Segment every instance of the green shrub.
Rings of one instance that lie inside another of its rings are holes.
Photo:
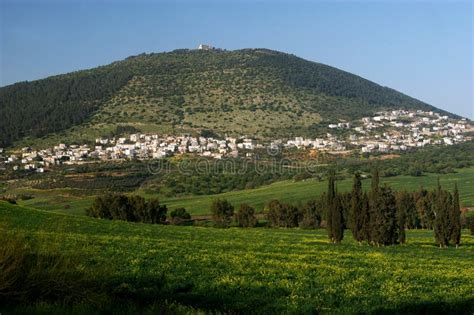
[[[234,213],[234,209],[233,205],[228,202],[227,200],[223,199],[216,199],[212,202],[211,209],[212,217],[214,222],[217,227],[228,227],[232,219],[232,217]]]
[[[187,212],[185,208],[179,207],[181,208],[174,209],[174,210],[170,212],[170,218],[171,223],[175,225],[179,225],[186,221],[191,219],[191,215]]]
[[[160,204],[158,199],[151,199],[147,201],[142,197],[134,195],[130,196],[119,194],[108,194],[101,196],[97,196],[90,208],[86,209],[86,215],[93,217],[114,220],[118,220],[156,224],[165,223],[166,217],[167,207]]]
[[[257,224],[257,220],[255,216],[255,209],[249,205],[247,204],[241,204],[238,213],[236,214],[236,218],[237,222],[240,227],[255,227]]]

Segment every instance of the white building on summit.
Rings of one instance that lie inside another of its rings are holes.
[[[211,50],[215,48],[211,45],[207,44],[200,44],[198,47],[199,50]]]

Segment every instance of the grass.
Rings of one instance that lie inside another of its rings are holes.
[[[265,204],[274,199],[278,199],[285,202],[293,203],[304,202],[319,195],[327,190],[327,182],[314,180],[298,181],[283,181],[259,188],[225,193],[212,196],[194,196],[178,198],[162,198],[161,200],[171,208],[184,207],[189,210],[191,214],[208,214],[212,200],[217,197],[221,198],[225,198],[235,205],[243,203],[247,203],[255,207],[258,211],[262,211]],[[474,206],[474,191],[472,187],[474,183],[474,168],[467,169],[460,169],[457,173],[444,175],[430,174],[418,177],[406,176],[400,176],[389,178],[381,178],[381,184],[387,183],[396,190],[406,189],[410,191],[419,189],[420,185],[426,188],[431,189],[435,187],[438,175],[442,185],[451,190],[457,180],[459,186],[461,203],[465,206]],[[349,191],[352,186],[352,178],[336,182],[339,191]],[[370,179],[364,179],[363,184],[364,188],[370,187]]]
[[[205,215],[210,213],[210,204],[214,198],[226,198],[237,207],[242,203],[247,203],[255,207],[258,212],[262,211],[265,204],[274,198],[285,202],[294,203],[304,202],[316,197],[327,190],[327,182],[310,179],[303,181],[283,181],[254,189],[235,191],[214,195],[177,197],[170,198],[158,195],[146,194],[140,190],[134,192],[147,197],[159,197],[162,202],[167,205],[170,210],[179,207],[184,207],[193,215]],[[420,185],[429,189],[435,188],[438,176],[442,185],[449,190],[453,189],[454,182],[457,182],[460,190],[460,197],[462,205],[468,207],[474,207],[474,167],[455,170],[456,173],[440,175],[436,174],[428,174],[419,177],[401,176],[382,178],[381,183],[386,183],[396,190],[406,189],[410,191],[419,189]],[[41,209],[76,214],[84,214],[84,210],[92,204],[93,196],[73,196],[68,189],[60,189],[56,190],[43,190],[25,191],[38,197],[21,202],[21,204]],[[352,183],[352,179],[337,181],[338,191],[350,191]],[[370,179],[366,179],[362,181],[365,188],[370,187]]]
[[[107,266],[104,276],[117,279],[126,287],[133,286],[134,280],[161,277],[164,282],[160,297],[197,309],[229,312],[304,313],[344,314],[394,312],[402,314],[417,313],[471,314],[474,309],[474,237],[464,231],[460,248],[439,249],[434,245],[433,232],[424,230],[408,231],[407,245],[376,248],[355,243],[347,230],[342,245],[328,244],[324,230],[278,229],[259,228],[253,229],[222,229],[191,227],[161,226],[102,220],[79,216],[42,211],[0,202],[0,222],[8,222],[9,228],[22,232],[32,238],[41,238],[59,246],[63,255],[82,256],[82,270],[93,275],[100,266]]]

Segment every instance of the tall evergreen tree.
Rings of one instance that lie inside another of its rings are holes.
[[[433,229],[434,215],[432,208],[433,193],[428,191],[421,186],[419,190],[414,194],[414,199],[417,215],[419,219],[419,224],[421,228],[429,229]]]
[[[397,198],[397,215],[398,235],[398,239],[400,244],[404,244],[406,239],[405,231],[407,212],[407,210],[409,206],[409,195],[406,191],[402,191],[398,193]]]
[[[375,191],[379,189],[379,172],[378,167],[376,167],[373,172],[372,176],[371,189],[373,191]]]
[[[352,234],[355,240],[361,243],[364,239],[362,232],[364,222],[363,221],[362,210],[363,212],[363,203],[362,188],[361,177],[359,173],[356,173],[354,177],[354,181],[351,194],[351,201],[350,222],[350,226]]]
[[[371,226],[371,234],[372,242],[378,246],[381,245],[389,245],[396,244],[398,239],[398,230],[396,214],[396,200],[391,188],[386,185],[379,189],[377,204],[378,207],[373,212],[374,217]]]
[[[360,219],[361,224],[362,222],[362,226],[360,231],[360,235],[362,239],[368,241],[366,242],[370,242],[370,216],[369,212],[370,208],[369,203],[369,199],[368,195],[365,191],[362,197]]]
[[[438,182],[436,191],[435,195],[434,214],[435,215],[434,226],[435,238],[437,243],[441,247],[446,247],[449,245],[450,233],[448,196],[448,192],[442,189],[438,177]]]
[[[370,242],[374,244],[378,244],[376,240],[379,240],[378,229],[380,222],[381,215],[380,213],[381,209],[380,198],[379,177],[379,173],[378,168],[375,168],[372,175],[371,188],[369,195],[369,236]]]
[[[452,204],[450,208],[450,223],[451,227],[450,240],[458,247],[460,242],[461,234],[461,214],[459,197],[459,193],[457,185],[457,183],[455,183],[453,195],[453,199]]]
[[[342,241],[344,232],[343,211],[341,202],[340,198],[341,197],[336,194],[331,206],[332,218],[332,228],[333,243],[338,244]]]
[[[327,225],[328,238],[332,241],[330,242],[334,242],[333,227],[333,204],[335,200],[336,195],[335,188],[335,175],[334,171],[331,171],[329,175],[328,183],[328,187],[326,207],[327,214],[326,217],[326,227]]]
[[[416,229],[421,227],[421,221],[417,211],[414,196],[412,193],[405,192],[404,195],[404,204],[406,219],[406,227],[409,229]]]

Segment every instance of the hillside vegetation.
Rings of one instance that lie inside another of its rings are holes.
[[[309,179],[300,181],[289,180],[277,182],[254,189],[247,189],[210,195],[193,195],[174,197],[168,197],[162,194],[151,193],[139,188],[133,192],[144,196],[148,199],[157,197],[171,210],[182,207],[186,208],[192,215],[209,215],[212,201],[217,198],[225,198],[236,206],[247,202],[259,212],[263,211],[265,204],[274,199],[293,204],[302,204],[321,195],[322,193],[327,191],[327,184],[326,180]],[[24,187],[8,191],[12,194],[31,196],[35,198],[24,200],[17,200],[20,204],[51,211],[84,215],[86,208],[90,207],[96,194],[100,194],[100,191],[84,195],[80,190],[68,188],[39,190]],[[474,167],[459,169],[456,173],[439,175],[442,186],[452,191],[455,182],[459,185],[461,203],[463,207],[474,207],[474,192],[471,188],[474,177]],[[382,184],[387,183],[396,190],[416,191],[422,186],[427,189],[432,189],[436,187],[437,174],[427,174],[423,176],[397,176],[380,179]],[[353,182],[351,178],[337,181],[338,190],[342,192],[349,191]],[[370,179],[364,179],[363,184],[364,189],[368,189],[370,185]]]
[[[165,53],[139,55],[105,66],[31,82],[23,82],[0,88],[0,146],[6,146],[26,137],[30,139],[47,136],[79,140],[92,138],[110,133],[116,125],[130,125],[147,132],[168,133],[179,133],[209,128],[220,133],[271,136],[309,135],[317,133],[319,123],[337,119],[353,119],[382,109],[403,108],[441,111],[429,105],[393,90],[329,66],[305,60],[289,54],[263,49],[245,49],[233,51],[215,50],[211,51],[181,50]]]

